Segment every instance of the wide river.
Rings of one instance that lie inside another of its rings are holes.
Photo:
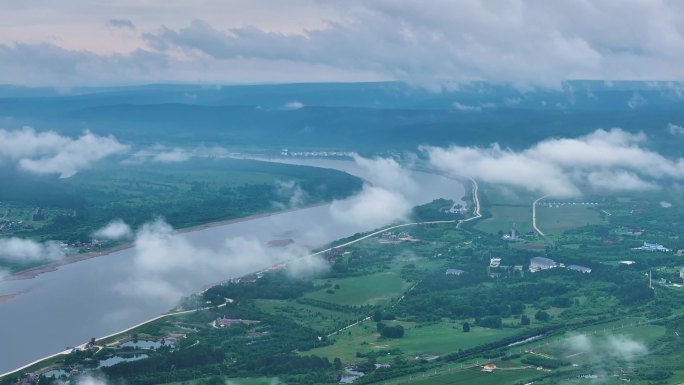
[[[33,361],[85,342],[91,338],[110,334],[168,311],[170,306],[167,302],[139,298],[119,289],[137,272],[133,272],[135,249],[127,249],[102,256],[62,266],[58,270],[42,274],[32,279],[0,281],[0,296],[16,294],[16,296],[0,303],[0,374]],[[254,237],[264,244],[275,239],[293,239],[298,245],[320,246],[337,239],[372,229],[378,224],[335,221],[331,205],[322,205],[175,235],[204,248],[218,248],[229,239],[237,237]],[[460,182],[430,173],[409,171],[410,187],[401,192],[406,200],[415,205],[429,202],[437,198],[446,198],[460,201],[464,194],[464,188]],[[315,160],[288,161],[288,162],[339,169],[361,177],[375,185],[382,185],[385,175],[378,175],[378,170],[359,166],[349,161]],[[194,278],[191,269],[187,274],[192,281],[193,289],[184,294],[192,294],[208,284],[205,274]],[[242,276],[250,272],[235,268],[225,279]]]

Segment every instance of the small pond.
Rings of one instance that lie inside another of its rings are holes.
[[[140,339],[136,341],[131,340],[120,345],[121,348],[128,348],[126,347],[137,349],[157,349],[163,346],[173,346],[175,341],[171,340],[166,340],[164,345],[160,340],[150,340]]]
[[[130,362],[145,359],[149,357],[147,354],[136,354],[132,355],[119,355],[108,358],[99,362],[98,368],[109,367],[117,364],[123,362]]]

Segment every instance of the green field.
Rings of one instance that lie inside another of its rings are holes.
[[[436,372],[428,372],[391,380],[393,384],[432,385],[472,384],[481,385],[492,385],[515,384],[519,382],[537,377],[543,374],[536,370],[529,368],[518,367],[494,371],[493,373],[482,372],[479,368],[465,369],[453,368]]]
[[[557,235],[567,230],[574,228],[590,225],[600,224],[605,223],[599,212],[595,209],[591,209],[592,206],[584,205],[578,203],[577,205],[567,204],[556,207],[549,207],[545,206],[541,207],[537,206],[537,225],[546,235]]]
[[[309,293],[303,297],[337,304],[350,306],[371,305],[382,305],[390,303],[394,299],[400,297],[403,292],[409,288],[411,284],[403,280],[398,273],[390,271],[362,276],[327,280],[324,282],[329,282],[331,286],[339,285],[339,289],[324,289]],[[333,294],[327,291],[332,290]]]
[[[491,329],[472,326],[471,331],[467,333],[463,333],[461,323],[442,322],[433,324],[421,325],[410,322],[384,321],[388,326],[400,324],[405,327],[405,336],[400,339],[381,338],[372,321],[366,321],[361,324],[345,330],[338,335],[332,337],[335,341],[334,345],[315,349],[307,353],[315,354],[331,358],[338,357],[345,362],[356,361],[356,351],[364,353],[397,348],[410,357],[420,355],[439,356],[491,342],[519,333],[518,329],[509,328],[499,329]]]
[[[475,226],[476,229],[490,233],[495,234],[501,231],[504,233],[509,233],[514,222],[518,234],[524,234],[533,230],[531,220],[531,205],[529,206],[492,206],[487,209],[492,213],[492,217],[479,221]]]
[[[291,318],[297,323],[311,327],[323,333],[329,333],[352,323],[356,320],[353,314],[316,307],[291,301],[261,299],[255,300],[255,304],[258,309],[267,313]]]

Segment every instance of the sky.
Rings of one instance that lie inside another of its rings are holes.
[[[125,0],[109,2],[28,0],[2,3],[0,15],[0,83],[39,86],[119,85],[158,82],[184,82],[218,84],[281,82],[358,81],[397,80],[434,90],[449,88],[468,81],[481,80],[523,87],[559,87],[562,81],[572,79],[620,80],[684,80],[684,3],[679,1],[651,0],[597,1],[579,0],[546,1],[412,0],[330,1],[220,0],[188,1],[166,0]]]

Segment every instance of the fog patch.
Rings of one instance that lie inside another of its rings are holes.
[[[287,110],[291,111],[294,110],[298,110],[306,106],[302,103],[298,101],[291,101],[291,102],[284,104],[282,107],[283,110]]]
[[[230,156],[230,151],[224,147],[218,146],[207,146],[203,145],[190,148],[169,147],[159,144],[144,148],[135,152],[128,158],[121,162],[124,164],[143,164],[148,162],[155,163],[179,163],[188,161],[197,158],[224,158]]]
[[[118,240],[131,238],[133,236],[133,232],[130,226],[120,219],[117,219],[112,221],[105,226],[99,229],[93,233],[93,238],[112,240]]]
[[[643,343],[625,335],[613,335],[601,336],[582,334],[575,334],[567,337],[561,344],[564,348],[566,357],[572,361],[576,360],[590,369],[601,377],[606,375],[611,367],[623,365],[639,359],[649,353],[647,348]]]
[[[661,207],[666,208],[670,208],[672,207],[672,203],[671,203],[667,201],[660,201],[659,203]]]
[[[8,238],[0,238],[0,259],[15,262],[50,261],[60,260],[65,257],[65,253],[58,243],[53,241],[42,243],[37,242],[32,240],[14,237]]]
[[[392,158],[384,158],[380,157],[370,158],[365,158],[358,155],[354,155],[353,160],[361,169],[363,175],[369,175],[364,179],[368,179],[372,185],[404,193],[412,193],[416,191],[418,187],[407,169]]]
[[[398,192],[379,187],[372,186],[368,184],[364,184],[362,191],[356,195],[346,199],[334,201],[330,206],[330,212],[334,220],[344,223],[357,225],[372,228],[388,224],[400,219],[406,219],[411,211],[412,206],[404,195]]]
[[[296,181],[286,181],[278,180],[276,183],[276,189],[277,195],[286,203],[280,202],[273,202],[273,204],[276,208],[281,209],[300,207],[309,199],[309,195]]]
[[[669,134],[673,136],[680,136],[684,135],[684,127],[672,123],[668,123],[666,129]]]
[[[330,268],[330,264],[318,255],[307,255],[295,259],[288,263],[286,271],[289,275],[295,278],[303,278],[315,276],[328,271]]]
[[[174,234],[174,229],[162,219],[157,219],[142,226],[136,233],[133,250],[134,256],[129,279],[115,286],[116,290],[127,295],[145,298],[155,301],[163,301],[170,307],[174,305],[184,296],[201,289],[200,285],[217,283],[263,269],[277,264],[288,263],[288,271],[294,276],[302,276],[322,271],[326,268],[325,262],[306,258],[309,253],[307,249],[296,245],[291,245],[284,247],[268,247],[254,237],[239,237],[227,238],[218,248],[210,248],[200,244],[195,244],[182,234]]]

